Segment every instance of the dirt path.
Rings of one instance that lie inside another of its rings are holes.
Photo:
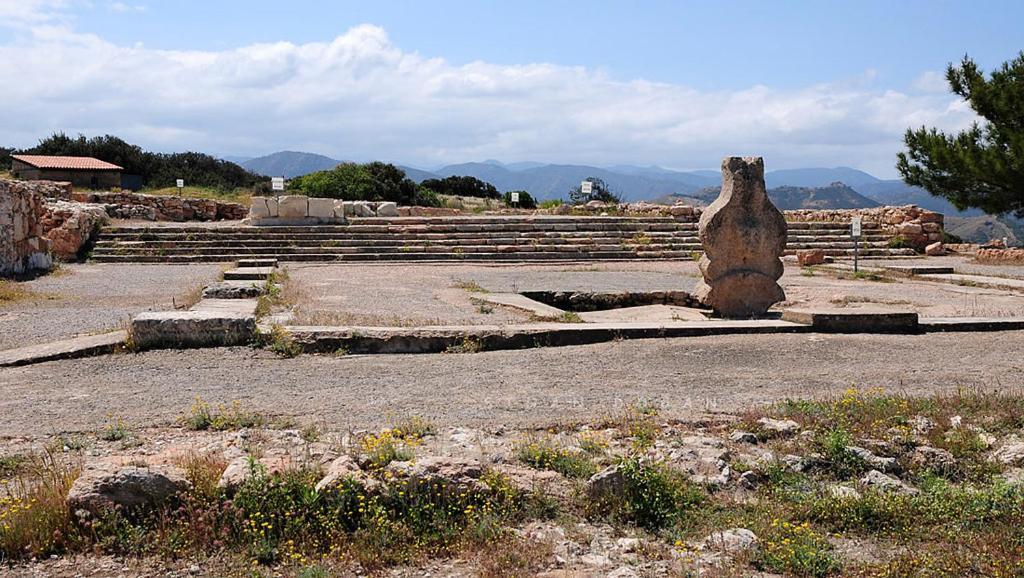
[[[172,423],[198,395],[215,404],[239,399],[244,405],[273,415],[323,420],[333,428],[381,426],[393,414],[418,414],[444,425],[531,425],[607,415],[640,398],[659,402],[666,417],[683,416],[708,409],[741,410],[755,404],[788,398],[837,394],[851,386],[921,393],[967,387],[1024,387],[1024,360],[1019,356],[1024,336],[1017,332],[915,336],[823,335],[727,336],[618,342],[586,346],[454,355],[359,356],[341,357],[302,356],[287,360],[245,348],[125,354],[0,370],[1,436],[43,435],[64,431],[96,430],[115,414],[136,427]]]

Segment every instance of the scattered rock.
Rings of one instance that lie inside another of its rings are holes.
[[[735,443],[739,443],[754,444],[758,443],[758,439],[756,435],[750,432],[740,431],[734,431],[729,435],[729,440]]]
[[[858,446],[848,446],[846,449],[865,462],[871,468],[885,472],[890,472],[897,471],[899,467],[896,458],[878,456],[866,449]]]
[[[788,471],[799,473],[806,471],[810,466],[809,461],[799,455],[788,454],[781,457],[781,461]]]
[[[797,258],[798,264],[802,267],[824,264],[826,261],[826,255],[824,249],[812,249],[808,250],[801,250],[797,252]]]
[[[992,454],[991,458],[995,461],[1002,464],[1012,466],[1019,466],[1024,465],[1024,443],[1016,436],[1010,436],[1005,440],[1003,445]]]
[[[919,436],[926,435],[937,427],[937,425],[935,421],[927,417],[918,415],[913,417],[909,421],[912,435]]]
[[[178,468],[170,466],[139,467],[131,466],[120,467],[110,464],[87,467],[72,486],[67,497],[68,508],[73,512],[81,510],[95,516],[116,508],[146,508],[158,505],[190,487],[183,471]]]
[[[948,473],[953,471],[956,467],[957,463],[955,457],[949,451],[939,448],[928,446],[918,446],[912,453],[910,459],[911,464],[919,468],[929,470],[940,473]]]
[[[325,475],[318,482],[315,487],[318,492],[330,487],[334,486],[345,480],[350,478],[361,483],[368,490],[373,490],[379,486],[379,482],[371,477],[361,469],[355,459],[348,455],[341,455],[330,463],[326,469]]]
[[[744,472],[740,475],[738,480],[741,487],[752,490],[757,488],[763,481],[763,476],[757,472],[752,470],[749,470]]]
[[[566,478],[557,472],[549,470],[540,470],[508,464],[499,464],[494,466],[493,470],[507,477],[510,484],[520,492],[527,492],[540,493],[558,498],[568,497],[573,489]]]
[[[586,489],[588,496],[592,499],[599,500],[608,496],[621,495],[625,489],[625,478],[618,465],[610,466],[595,474],[588,480]]]
[[[936,242],[930,244],[926,246],[925,250],[925,254],[929,256],[941,256],[946,254],[945,248],[942,242]]]
[[[918,490],[906,484],[897,478],[888,475],[877,470],[870,470],[860,481],[863,485],[887,491],[910,494],[917,494]]]
[[[489,488],[479,479],[483,473],[483,468],[480,462],[474,459],[444,456],[428,456],[412,461],[391,462],[384,470],[397,477],[415,479],[423,481],[440,481],[467,489],[484,491]]]
[[[861,493],[857,490],[855,488],[839,484],[832,484],[827,489],[828,493],[833,497],[839,499],[858,499],[862,497]]]
[[[801,428],[797,422],[790,420],[777,420],[767,417],[763,417],[757,422],[764,430],[773,434],[785,436],[794,434]]]
[[[735,528],[713,533],[705,538],[703,542],[703,548],[708,550],[732,553],[735,553],[757,549],[758,539],[755,533],[748,529],[742,528]]]

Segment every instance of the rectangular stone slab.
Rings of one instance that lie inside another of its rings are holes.
[[[124,346],[127,335],[126,331],[121,330],[97,335],[82,336],[60,341],[7,350],[0,352],[0,367],[25,365],[61,359],[70,359],[110,353]]]
[[[272,268],[278,266],[278,260],[275,258],[252,258],[250,259],[241,259],[237,261],[237,266],[240,268],[263,268],[268,267]]]
[[[232,270],[225,271],[223,277],[225,281],[242,280],[256,281],[268,279],[275,269],[272,267],[240,267]]]
[[[782,314],[782,320],[811,326],[815,332],[850,333],[916,333],[920,331],[917,312],[897,310],[830,308],[821,309],[787,309]]]
[[[256,329],[255,311],[256,299],[204,299],[190,310],[180,311],[145,312],[138,315],[132,321],[132,343],[138,349],[209,347],[247,344],[253,339]]]
[[[911,276],[918,275],[941,274],[950,274],[954,273],[954,268],[950,266],[920,265],[894,265],[883,267],[887,270],[902,275]]]
[[[472,297],[475,300],[517,309],[528,312],[538,318],[547,319],[555,319],[566,313],[562,310],[529,298],[523,295],[516,293],[489,293],[487,294],[479,294]]]

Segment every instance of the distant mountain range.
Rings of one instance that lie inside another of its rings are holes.
[[[310,153],[291,151],[281,151],[262,157],[246,159],[238,163],[243,167],[255,173],[267,176],[282,176],[286,178],[292,178],[318,171],[330,169],[342,162],[326,156]]]
[[[717,195],[721,180],[720,170],[675,171],[656,166],[617,165],[604,168],[584,165],[560,165],[531,162],[504,163],[494,160],[446,165],[430,171],[399,165],[411,180],[417,181],[455,175],[472,176],[492,184],[501,191],[524,190],[539,199],[563,198],[584,179],[592,177],[603,179],[610,189],[629,201],[647,200],[668,203],[676,201],[710,203]],[[991,217],[977,210],[959,211],[944,199],[932,196],[921,188],[908,186],[900,180],[883,180],[863,171],[849,167],[788,169],[769,171],[764,178],[773,202],[783,210],[803,208],[830,209],[914,204],[947,215],[947,230],[972,241],[983,241],[996,237],[1024,238],[1024,222],[1010,217]],[[342,162],[322,155],[291,151],[283,151],[256,158],[235,157],[241,166],[259,174],[289,178],[331,168]]]

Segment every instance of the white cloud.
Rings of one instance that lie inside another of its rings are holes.
[[[329,42],[257,44],[224,51],[171,51],[116,45],[94,35],[76,33],[60,23],[61,2],[30,1],[38,10],[10,10],[7,0],[0,0],[0,17],[15,15],[31,34],[0,48],[0,78],[8,79],[0,120],[8,145],[25,146],[55,130],[115,135],[161,150],[202,150],[238,154],[260,154],[284,149],[307,150],[350,159],[387,159],[422,165],[490,158],[602,164],[636,163],[683,167],[713,167],[726,154],[763,154],[769,167],[853,165],[889,176],[906,127],[927,124],[953,130],[968,125],[974,116],[947,93],[917,91],[909,93],[874,88],[870,70],[861,78],[787,91],[760,85],[737,91],[702,92],[684,86],[636,80],[625,82],[588,68],[536,63],[510,66],[477,61],[462,66],[398,49],[379,26],[357,26]]]
[[[925,71],[914,80],[912,85],[917,91],[932,93],[945,93],[949,92],[949,85],[944,72],[930,71]]]
[[[120,2],[113,2],[108,4],[108,9],[115,12],[126,13],[138,13],[145,12],[148,8],[144,5],[137,5]]]

